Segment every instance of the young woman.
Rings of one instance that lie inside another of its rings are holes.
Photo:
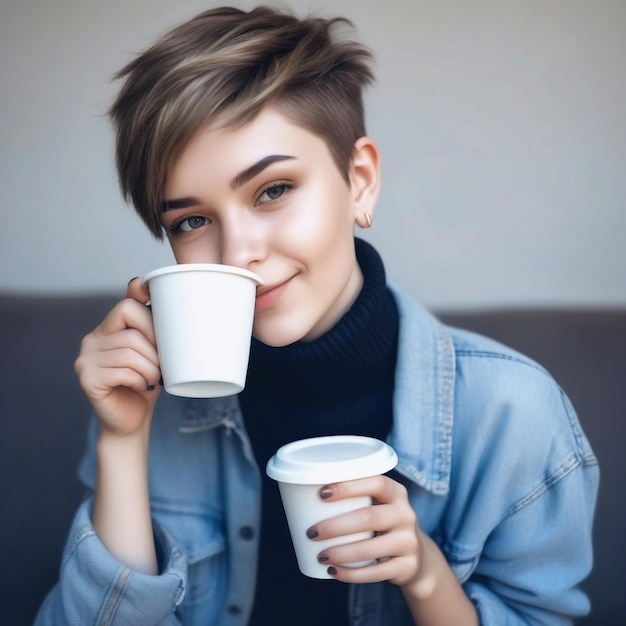
[[[238,396],[216,399],[182,399],[160,392],[160,370],[146,288],[137,278],[129,283],[128,295],[83,342],[75,369],[96,413],[81,476],[94,493],[79,509],[68,540],[59,582],[40,610],[38,624],[328,625],[445,625],[566,624],[589,609],[578,585],[591,569],[591,527],[597,484],[597,463],[567,398],[542,367],[493,341],[440,324],[401,291],[386,284],[384,266],[373,247],[354,237],[354,228],[371,226],[379,188],[379,153],[365,132],[361,92],[372,79],[368,51],[336,33],[345,20],[302,19],[264,7],[246,13],[227,8],[208,11],[168,33],[118,74],[125,83],[111,110],[117,141],[117,163],[122,188],[156,238],[166,236],[179,263],[223,263],[251,269],[265,281],[257,292],[251,356],[246,389]],[[366,530],[375,531],[371,539],[320,551],[318,558],[337,581],[315,580],[299,575],[276,485],[263,474],[266,462],[279,446],[296,439],[339,433],[361,434],[388,440],[401,462],[390,475],[324,486],[319,497],[329,501],[357,495],[371,495],[375,507],[320,521],[306,533],[310,541]],[[351,570],[338,563],[376,559],[373,565]]]

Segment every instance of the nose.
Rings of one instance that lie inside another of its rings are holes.
[[[242,210],[230,215],[221,222],[221,246],[220,263],[248,269],[253,269],[267,256],[267,240],[262,225],[256,217]]]

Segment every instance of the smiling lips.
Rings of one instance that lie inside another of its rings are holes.
[[[291,279],[289,279],[284,282],[275,286],[261,287],[257,290],[257,294],[255,304],[255,313],[258,313],[272,307],[282,296],[290,283]]]

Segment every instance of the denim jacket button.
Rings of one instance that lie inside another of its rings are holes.
[[[252,527],[248,526],[242,526],[239,530],[239,534],[241,538],[245,540],[249,540],[253,539],[254,535],[255,535],[254,530]]]

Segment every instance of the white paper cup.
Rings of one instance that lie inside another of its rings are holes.
[[[263,281],[253,273],[240,268],[216,264],[180,264],[154,270],[144,277],[143,282],[148,283],[158,352],[165,390],[170,394],[187,397],[217,397],[236,394],[244,388],[250,348],[256,288]]]
[[[350,498],[334,502],[326,502],[320,499],[318,491],[325,484],[363,478],[385,473],[394,468],[398,460],[395,451],[385,443],[373,438],[349,435],[338,435],[300,440],[281,447],[269,461],[266,468],[267,475],[278,483],[300,571],[307,576],[320,579],[332,578],[327,572],[327,565],[317,562],[317,555],[328,547],[352,542],[372,537],[372,532],[358,533],[315,542],[306,536],[307,529],[321,521],[346,512],[372,505],[371,497]],[[371,562],[342,564],[345,566],[360,567]]]

